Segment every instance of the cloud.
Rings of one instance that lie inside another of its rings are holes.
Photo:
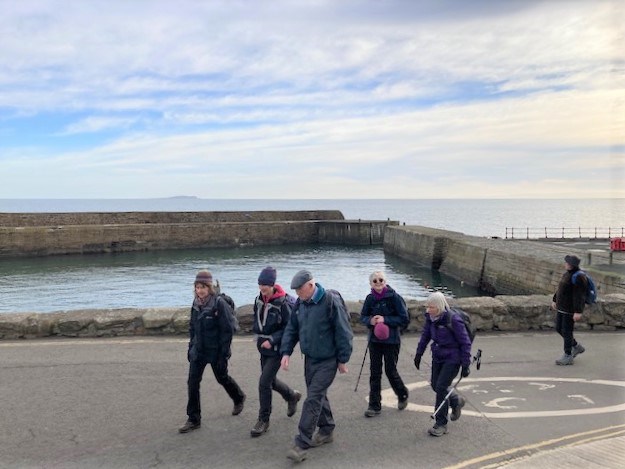
[[[185,193],[201,196],[255,197],[255,189],[265,182],[267,169],[285,184],[267,190],[267,197],[367,197],[373,184],[390,197],[506,197],[579,195],[580,191],[593,197],[625,197],[619,178],[623,176],[625,62],[623,58],[625,6],[611,1],[538,2],[524,1],[497,2],[315,1],[196,2],[190,1],[76,2],[63,9],[64,1],[12,1],[0,19],[3,41],[0,45],[0,121],[3,127],[0,145],[0,198],[34,194],[15,181],[36,178],[39,197],[158,196]],[[210,177],[210,185],[193,184],[202,176]]]

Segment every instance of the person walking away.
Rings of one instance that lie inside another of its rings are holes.
[[[398,372],[397,367],[401,342],[400,329],[408,326],[409,318],[405,303],[398,293],[387,283],[384,273],[380,271],[375,271],[368,277],[371,289],[364,302],[361,312],[360,321],[369,328],[368,346],[370,353],[370,390],[368,407],[364,415],[368,417],[375,417],[381,413],[381,384],[383,363],[386,375],[392,388],[398,399],[398,409],[402,410],[406,408],[408,401],[408,390]]]
[[[459,419],[465,402],[464,398],[458,395],[454,389],[449,398],[449,404],[445,399],[454,380],[461,368],[462,378],[470,375],[471,351],[471,341],[461,318],[457,315],[452,313],[447,301],[441,292],[434,292],[426,300],[425,324],[416,351],[414,361],[415,367],[419,370],[422,357],[429,342],[432,341],[431,348],[432,355],[431,378],[431,386],[436,394],[435,409],[439,409],[435,416],[435,425],[427,431],[432,436],[438,437],[447,433],[448,413],[450,404],[452,409],[451,418],[452,422]]]
[[[340,297],[337,293],[325,290],[323,286],[315,282],[310,270],[301,270],[295,274],[290,285],[299,298],[284,333],[280,351],[282,355],[281,365],[284,370],[288,370],[291,355],[297,342],[305,357],[304,370],[306,386],[306,398],[303,404],[298,428],[299,433],[295,438],[295,444],[287,453],[287,457],[295,462],[300,462],[307,458],[307,449],[332,442],[335,423],[327,394],[329,388],[338,372],[343,374],[348,372],[347,364],[351,356],[353,335],[347,312]]]
[[[228,361],[231,355],[231,345],[234,328],[233,319],[233,313],[228,303],[218,295],[213,284],[211,271],[202,270],[197,273],[194,284],[195,296],[191,310],[189,329],[190,338],[187,356],[189,362],[188,387],[187,420],[183,426],[178,429],[181,434],[200,428],[201,424],[200,385],[206,364],[210,364],[214,375],[218,383],[223,386],[234,404],[232,415],[238,415],[242,412],[246,396],[236,382],[228,373]]]
[[[273,267],[267,266],[259,273],[258,282],[259,294],[254,301],[253,312],[253,331],[256,335],[257,341],[257,346],[260,356],[261,373],[258,384],[260,407],[258,420],[250,432],[252,437],[257,437],[268,431],[270,418],[272,410],[272,390],[278,392],[287,403],[287,416],[291,418],[296,412],[298,403],[302,396],[300,392],[293,389],[276,377],[281,364],[280,346],[285,328],[289,321],[291,313],[291,306],[287,298],[287,294],[280,285],[276,284],[277,272]]]
[[[558,365],[573,365],[575,357],[585,351],[585,348],[575,340],[573,332],[574,330],[574,323],[580,320],[585,306],[585,297],[587,286],[587,278],[583,275],[576,276],[580,281],[573,283],[573,275],[580,270],[580,259],[574,255],[568,255],[564,257],[565,263],[565,271],[562,276],[557,289],[554,295],[551,307],[556,311],[556,320],[555,322],[556,330],[563,339],[564,354],[554,362]]]

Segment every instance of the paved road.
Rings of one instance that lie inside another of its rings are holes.
[[[249,438],[249,430],[255,422],[258,408],[257,387],[258,366],[257,353],[250,337],[238,337],[233,348],[232,373],[249,396],[242,415],[231,417],[231,402],[209,373],[202,388],[204,420],[202,428],[185,436],[176,432],[185,419],[187,362],[185,338],[148,338],[0,341],[0,397],[1,403],[0,468],[59,468],[236,467],[271,468],[292,467],[285,455],[295,433],[299,414],[287,419],[285,403],[275,397],[270,432],[258,439]],[[424,467],[429,468],[498,467],[504,461],[515,460],[516,467],[534,467],[554,449],[596,442],[615,446],[605,457],[623,450],[625,427],[625,333],[581,332],[578,337],[588,350],[571,367],[557,367],[552,363],[560,353],[560,340],[555,333],[480,335],[474,344],[483,350],[482,367],[458,386],[469,402],[460,420],[449,424],[450,433],[439,439],[427,436],[434,394],[427,386],[427,373],[417,373],[411,362],[418,335],[405,336],[399,367],[411,391],[409,408],[401,413],[394,408],[395,398],[386,392],[385,407],[379,418],[367,419],[363,416],[368,390],[368,367],[363,373],[357,393],[354,389],[367,339],[357,336],[349,374],[338,376],[329,394],[337,422],[335,442],[312,451],[301,467],[316,468]],[[295,354],[290,372],[281,372],[282,379],[303,390],[302,360]],[[602,467],[618,467],[606,459]],[[566,467],[579,467],[573,458]]]

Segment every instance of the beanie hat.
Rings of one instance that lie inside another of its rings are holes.
[[[565,262],[574,267],[579,267],[580,261],[580,260],[577,256],[573,255],[568,255],[564,257]]]
[[[385,340],[389,338],[390,331],[388,326],[384,323],[377,323],[374,328],[374,335],[380,340]]]
[[[276,269],[270,266],[266,266],[260,273],[258,279],[258,285],[266,285],[271,286],[275,285],[276,280],[277,276],[277,272]]]
[[[209,286],[207,285],[212,285],[212,273],[206,270],[201,270],[196,275],[194,283],[199,283]]]

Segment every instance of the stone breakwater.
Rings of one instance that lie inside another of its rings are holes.
[[[288,244],[326,244],[367,245],[382,244],[385,226],[398,225],[398,221],[362,220],[345,220],[343,214],[335,209],[314,211],[191,212],[138,212],[116,213],[0,213],[0,257],[32,257],[73,254],[110,253],[151,250],[283,245]]]
[[[47,313],[26,313],[0,314],[0,339],[13,339],[55,337],[92,337],[171,335],[188,335],[190,307],[179,308],[113,309],[92,309]],[[552,295],[503,296],[453,299],[452,304],[469,312],[479,332],[549,330],[553,328],[554,314],[550,309]],[[612,331],[625,328],[625,294],[606,294],[595,304],[586,308],[583,320],[576,325],[577,329]],[[407,302],[411,320],[409,332],[421,331],[424,321],[424,302],[411,300]],[[241,326],[240,335],[251,334],[252,320],[252,305],[245,305],[236,309]],[[367,329],[358,321],[362,302],[347,302],[353,328],[356,333],[363,333]]]

